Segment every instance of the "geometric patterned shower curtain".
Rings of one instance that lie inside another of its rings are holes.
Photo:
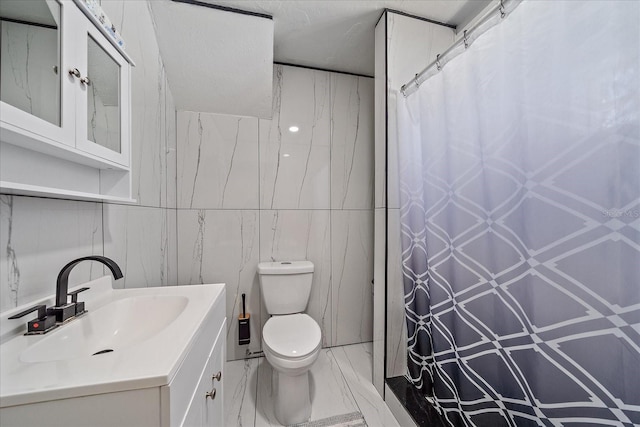
[[[640,1],[524,1],[500,24],[490,29],[406,99],[398,95],[402,256],[408,336],[408,378],[434,400],[434,405],[452,426],[552,426],[640,425]]]

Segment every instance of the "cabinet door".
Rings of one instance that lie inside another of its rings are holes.
[[[226,355],[226,333],[224,325],[222,331],[219,336],[212,352],[209,365],[209,378],[211,378],[212,387],[216,389],[216,395],[214,399],[208,398],[205,399],[205,405],[203,411],[203,426],[212,427],[223,427],[224,419],[224,409],[223,405],[224,395],[224,362]]]
[[[76,6],[70,3],[46,0],[1,0],[0,5],[0,76],[0,117],[3,129],[10,131],[3,134],[3,141],[20,144],[25,137],[47,142],[73,146],[75,142],[75,91],[79,83],[78,78],[67,71],[74,68],[74,19],[72,15]]]
[[[224,418],[223,409],[223,368],[224,358],[226,354],[225,341],[226,333],[224,323],[222,328],[211,351],[210,356],[201,375],[197,386],[181,427],[201,427],[205,426],[210,427],[223,427]]]
[[[80,39],[85,43],[78,51],[79,61],[84,65],[77,100],[78,120],[76,126],[76,147],[81,150],[124,166],[129,166],[130,151],[129,146],[129,128],[130,124],[129,113],[130,104],[129,95],[130,66],[118,51],[107,41],[102,33],[91,23],[86,21],[85,30]]]

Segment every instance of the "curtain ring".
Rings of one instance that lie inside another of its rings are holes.
[[[420,75],[417,73],[416,72],[415,77],[414,79],[416,87],[419,88],[420,84],[418,77]]]
[[[439,58],[440,60],[440,54],[437,54],[436,61],[436,66],[438,71],[440,71],[442,68],[441,64]]]
[[[463,36],[464,40],[464,46],[466,50],[469,46],[468,40],[467,37],[467,30],[464,30]]]
[[[503,2],[503,0],[500,0],[500,5],[499,9],[501,18],[505,18],[506,14]]]

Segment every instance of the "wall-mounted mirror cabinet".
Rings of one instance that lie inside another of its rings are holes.
[[[83,8],[82,0],[1,0],[0,5],[0,64],[1,69],[0,98],[0,191],[21,194],[39,193],[57,197],[131,201],[130,77],[132,61],[113,41],[95,18]]]

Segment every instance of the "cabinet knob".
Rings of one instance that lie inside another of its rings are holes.
[[[222,377],[222,375],[221,371],[219,371],[214,375],[212,376],[212,380],[215,380],[220,381]]]
[[[76,78],[80,78],[81,77],[81,73],[80,72],[77,68],[72,68],[74,69],[69,69],[68,73],[70,74],[68,75],[75,76]]]
[[[205,397],[206,398],[211,398],[213,400],[215,399],[217,391],[216,388],[213,388],[212,391],[208,392],[206,392]]]
[[[83,76],[80,80],[81,83],[86,85],[89,86],[91,85],[90,79],[86,76],[84,78]]]

